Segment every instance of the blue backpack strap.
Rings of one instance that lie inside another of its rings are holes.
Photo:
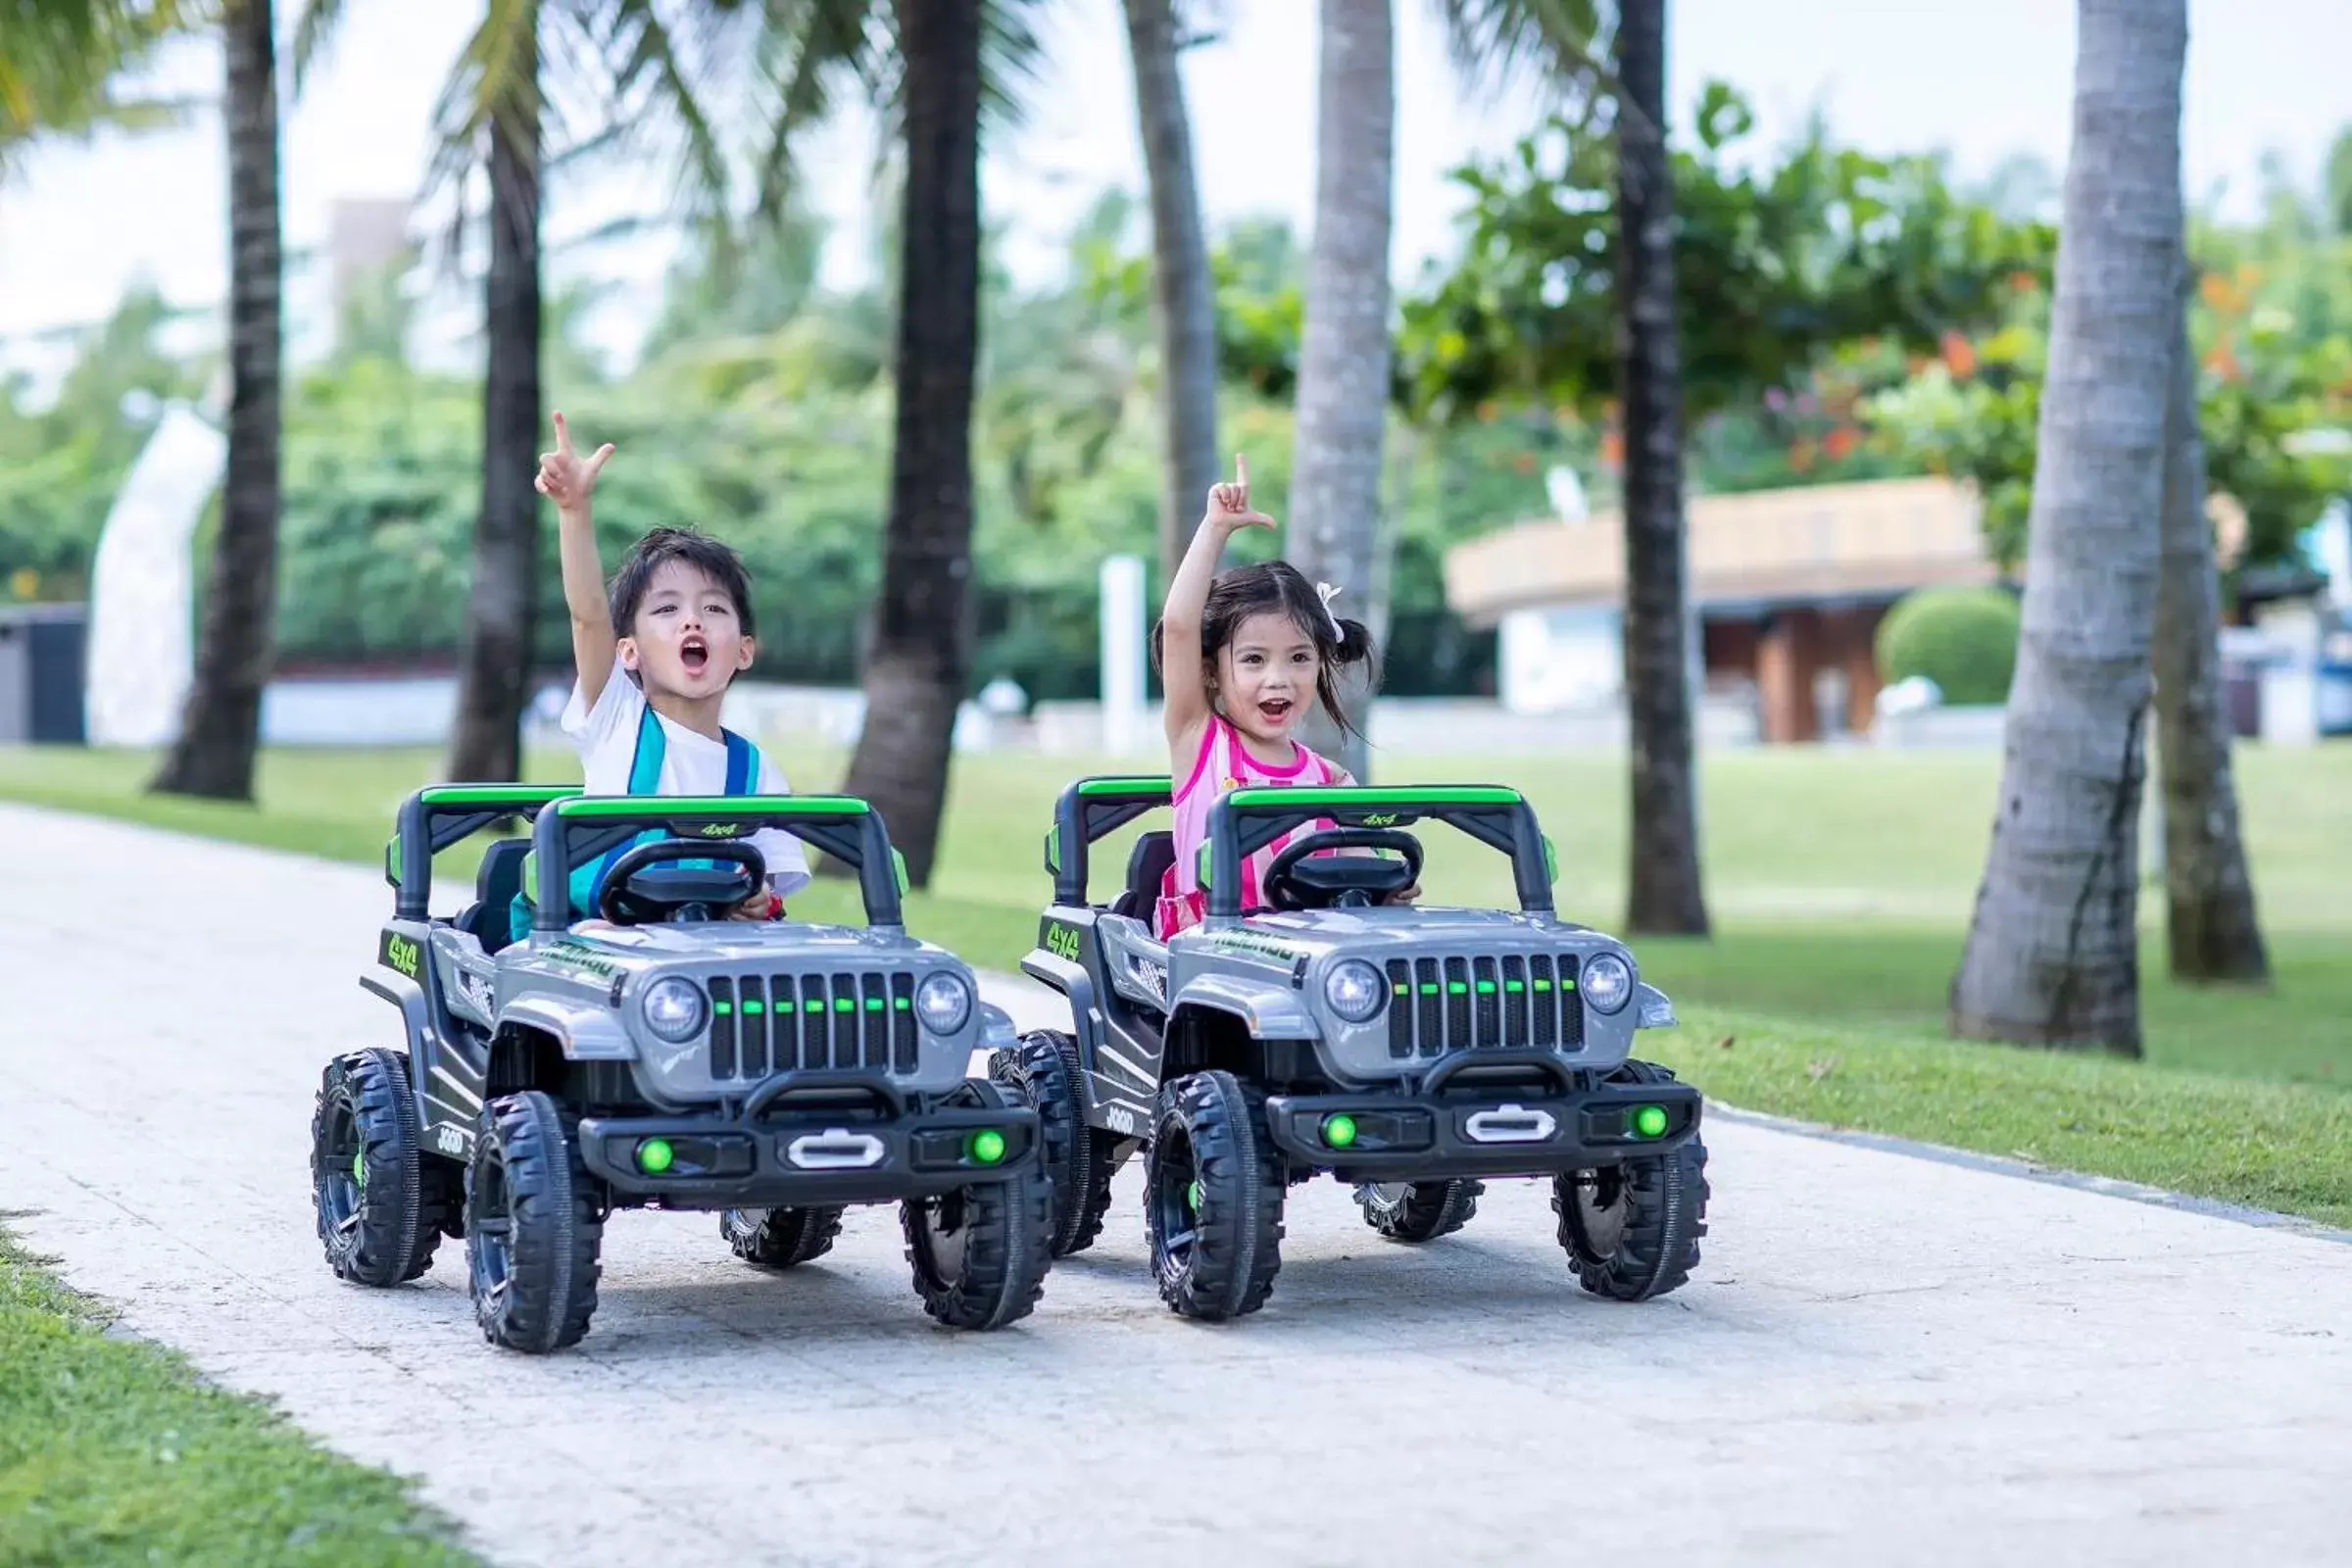
[[[731,797],[755,794],[758,775],[758,750],[750,741],[732,731],[721,728],[727,754],[727,768],[724,795]]]
[[[659,718],[649,702],[642,710],[626,793],[633,796],[658,794],[667,744]],[[590,864],[574,869],[570,882],[571,906],[583,916],[594,909],[596,897],[609,870],[630,849],[661,836],[649,830],[617,845]]]

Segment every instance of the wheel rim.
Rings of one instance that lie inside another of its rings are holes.
[[[327,1122],[318,1152],[320,1172],[319,1200],[333,1236],[348,1242],[359,1228],[365,1180],[365,1149],[358,1128],[355,1110],[347,1095],[339,1092],[329,1102]]]
[[[943,1285],[953,1284],[962,1278],[970,1231],[970,1206],[965,1194],[959,1190],[925,1201],[920,1205],[917,1244],[930,1276]]]
[[[1149,1187],[1155,1245],[1172,1269],[1180,1272],[1189,1267],[1197,1235],[1200,1186],[1190,1140],[1179,1128],[1164,1128],[1154,1141]]]
[[[503,1306],[511,1272],[513,1213],[503,1154],[494,1145],[485,1145],[485,1155],[476,1166],[473,1211],[467,1222],[467,1235],[472,1244],[472,1288],[476,1297]]]
[[[1609,1166],[1576,1173],[1572,1210],[1580,1243],[1594,1261],[1603,1260],[1615,1252],[1624,1236],[1630,1213],[1629,1186],[1623,1166]]]
[[[1393,1183],[1389,1184],[1364,1184],[1357,1189],[1358,1198],[1365,1207],[1380,1218],[1391,1218],[1401,1212],[1412,1190],[1411,1184]]]

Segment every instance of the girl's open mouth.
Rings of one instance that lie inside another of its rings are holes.
[[[681,643],[680,653],[683,665],[688,675],[699,675],[706,669],[709,662],[709,650],[704,640],[698,636],[690,636]]]
[[[1282,698],[1271,698],[1260,701],[1257,706],[1261,714],[1269,723],[1279,723],[1287,720],[1295,706],[1291,700]]]

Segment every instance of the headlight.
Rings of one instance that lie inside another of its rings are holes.
[[[706,1002],[701,989],[686,980],[674,977],[659,980],[644,993],[639,1006],[649,1028],[663,1041],[678,1043],[691,1038],[703,1028],[706,1017]]]
[[[1387,985],[1381,973],[1363,960],[1345,960],[1327,972],[1324,982],[1325,1000],[1339,1016],[1351,1023],[1362,1023],[1377,1015],[1386,1000]]]
[[[961,1029],[969,1017],[972,1005],[972,989],[960,976],[942,970],[925,978],[916,990],[914,1002],[917,1016],[925,1029],[936,1035],[952,1035]]]
[[[1590,1006],[1603,1013],[1614,1013],[1625,1005],[1632,993],[1632,972],[1625,960],[1611,954],[1603,954],[1588,960],[1579,979],[1580,991]]]

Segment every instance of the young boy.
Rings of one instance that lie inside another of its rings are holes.
[[[592,524],[590,495],[614,447],[609,442],[585,460],[575,454],[561,411],[554,413],[557,450],[542,454],[535,487],[558,506],[562,574],[575,656],[576,683],[560,721],[581,755],[585,790],[592,795],[789,794],[787,779],[757,746],[721,728],[720,710],[731,682],[756,657],[748,576],[734,550],[687,528],[656,528],[626,554],[607,595]],[[732,910],[733,919],[780,918],[784,900],[811,880],[799,839],[767,828],[749,840],[764,859],[767,886]],[[583,893],[575,876],[575,904]]]

